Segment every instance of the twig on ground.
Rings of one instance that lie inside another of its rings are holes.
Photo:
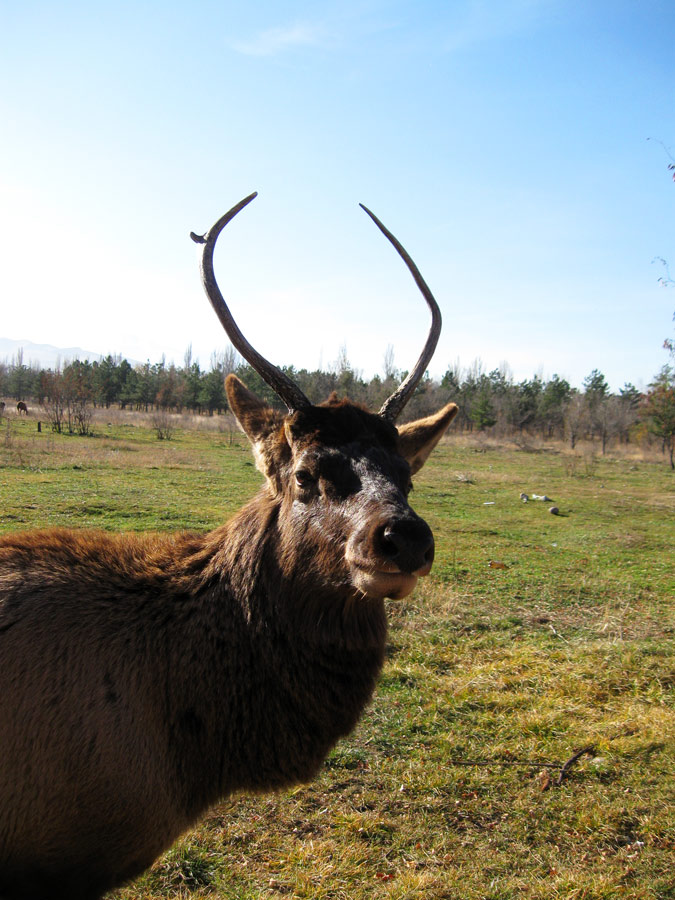
[[[559,774],[555,784],[560,785],[572,766],[584,755],[591,755],[595,754],[595,748],[589,745],[576,752],[567,760],[563,763],[532,760],[506,759],[481,759],[475,760],[453,759],[449,760],[449,765],[460,766],[480,767],[505,766],[539,769],[545,768],[559,770]]]
[[[576,752],[562,766],[556,784],[560,785],[569,770],[582,756],[595,754],[595,748],[591,745],[589,745]]]

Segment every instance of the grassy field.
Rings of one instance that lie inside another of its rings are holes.
[[[315,783],[283,794],[227,799],[134,885],[111,895],[116,900],[207,897],[244,900],[257,898],[495,900],[530,898],[670,900],[675,897],[675,482],[664,461],[550,450],[505,448],[451,439],[441,445],[416,481],[412,503],[434,528],[438,548],[433,573],[409,600],[389,603],[391,626],[388,661],[375,699],[354,735],[335,749]],[[202,420],[199,428],[179,428],[170,442],[157,442],[151,429],[133,419],[97,422],[93,438],[36,434],[35,421],[13,421],[0,432],[0,530],[60,524],[121,529],[208,529],[227,518],[261,484],[245,442],[220,420]],[[550,515],[548,502],[519,500],[520,492],[549,495],[561,514]]]

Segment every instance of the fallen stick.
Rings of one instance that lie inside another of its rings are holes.
[[[576,751],[565,763],[533,760],[477,759],[472,760],[456,759],[449,760],[449,765],[478,767],[503,766],[538,769],[545,768],[560,770],[555,784],[560,785],[571,768],[583,755],[591,755],[595,753],[595,748],[590,745]]]
[[[578,751],[562,765],[560,773],[556,782],[557,786],[561,784],[565,776],[571,767],[584,755],[593,755],[595,752],[595,748],[590,745]]]

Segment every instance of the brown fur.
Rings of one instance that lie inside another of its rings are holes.
[[[27,415],[28,411],[27,404],[23,401],[19,401],[17,404],[17,411],[19,415],[23,412],[23,413]]]
[[[384,594],[400,592],[417,577],[409,563],[398,561],[402,572],[392,575],[391,546],[383,545],[382,524],[396,520],[415,533],[426,527],[407,506],[408,451],[414,467],[438,440],[457,409],[449,406],[437,416],[401,430],[348,403],[333,403],[283,417],[266,407],[232,377],[227,388],[233,410],[251,440],[268,484],[230,522],[207,534],[143,535],[57,529],[4,536],[0,541],[0,895],[8,900],[91,900],[140,873],[217,800],[236,789],[261,791],[311,779],[336,741],[351,731],[371,696],[383,659],[386,631]]]

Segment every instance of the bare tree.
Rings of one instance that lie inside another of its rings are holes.
[[[588,407],[584,396],[576,392],[574,392],[565,406],[564,419],[565,431],[570,444],[571,449],[575,449],[576,444],[580,436],[584,434],[589,424]]]
[[[394,363],[394,350],[393,345],[388,344],[384,354],[383,367],[385,380],[394,379],[397,377],[397,370]]]

